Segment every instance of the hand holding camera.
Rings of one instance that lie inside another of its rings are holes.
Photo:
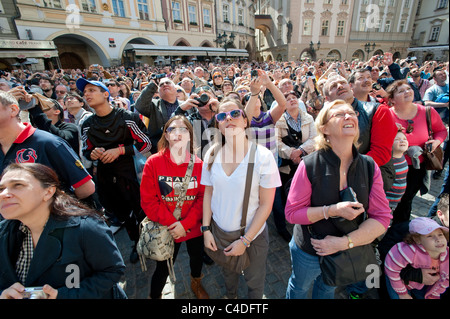
[[[58,291],[47,284],[41,287],[25,287],[18,282],[12,285],[8,288],[4,290],[0,296],[0,299],[57,299]]]

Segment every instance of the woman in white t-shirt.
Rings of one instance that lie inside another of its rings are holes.
[[[205,247],[213,251],[217,250],[216,242],[209,228],[212,218],[219,228],[227,232],[235,231],[240,228],[242,213],[247,170],[252,142],[248,140],[245,130],[249,127],[249,121],[239,101],[231,98],[225,98],[219,106],[216,116],[216,124],[222,135],[221,142],[213,147],[206,155],[202,172],[201,183],[206,186],[205,191],[203,209],[203,226]],[[278,169],[272,153],[266,147],[257,147],[246,222],[245,234],[224,249],[224,255],[239,256],[247,250],[250,260],[250,266],[243,271],[248,288],[248,298],[255,299],[262,298],[266,271],[266,263],[268,248],[268,233],[266,225],[266,221],[271,211],[276,188],[281,185]],[[227,298],[236,298],[240,275],[223,267]]]

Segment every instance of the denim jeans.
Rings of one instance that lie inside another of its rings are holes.
[[[293,237],[289,244],[291,256],[292,273],[288,283],[286,294],[286,299],[307,299],[310,288],[313,284],[312,299],[334,299],[335,291],[336,287],[329,286],[324,283],[322,279],[320,266],[318,257],[306,253],[297,246]]]
[[[414,297],[416,299],[425,299],[425,295],[428,287],[426,286],[424,286],[421,290],[415,289],[409,290],[408,293]],[[386,287],[390,298],[393,299],[400,299],[398,295],[392,287],[392,286],[388,277],[386,275]]]

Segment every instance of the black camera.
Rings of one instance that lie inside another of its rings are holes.
[[[256,70],[252,70],[251,73],[251,78],[253,79],[258,77],[258,71]]]
[[[372,89],[379,90],[383,87],[378,83],[376,82],[372,84]]]
[[[198,101],[198,107],[202,107],[209,103],[210,97],[206,94],[204,93],[200,95],[200,97],[193,98],[197,101]]]

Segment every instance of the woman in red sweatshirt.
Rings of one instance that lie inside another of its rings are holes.
[[[149,219],[168,227],[175,241],[175,247],[173,259],[174,263],[182,242],[186,242],[188,254],[190,258],[191,278],[191,288],[198,299],[209,299],[208,295],[201,284],[202,270],[203,237],[200,230],[202,218],[202,211],[204,188],[200,183],[202,167],[202,161],[193,153],[193,128],[189,121],[183,116],[174,116],[165,124],[164,133],[158,143],[158,153],[150,156],[145,165],[141,185],[141,204],[142,208]],[[169,272],[166,261],[158,261],[152,278],[150,295],[152,299],[161,298],[161,294],[166,282]],[[181,217],[178,221],[173,214],[177,203],[178,197],[188,166],[191,156],[194,156],[194,166],[184,202],[181,208]]]

